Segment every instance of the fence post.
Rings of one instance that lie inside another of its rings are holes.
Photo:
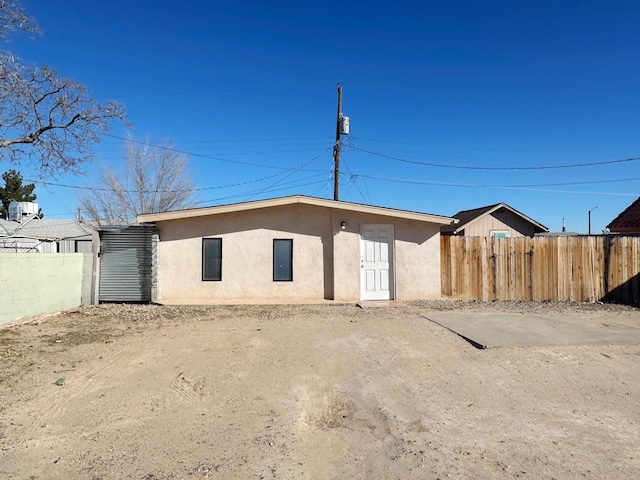
[[[610,283],[611,247],[611,236],[606,234],[604,245],[604,299],[609,299],[610,290]]]
[[[534,250],[533,237],[529,241],[529,260],[528,264],[529,268],[529,281],[530,301],[534,301],[534,286],[533,282],[534,278],[533,269],[533,260]]]

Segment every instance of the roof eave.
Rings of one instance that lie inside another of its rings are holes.
[[[330,200],[301,196],[291,196],[257,201],[187,210],[149,214],[137,215],[138,223],[151,223],[229,213],[295,204],[313,205],[340,210],[352,211],[407,219],[446,225],[450,224],[453,218],[431,214],[364,205],[347,202]]]

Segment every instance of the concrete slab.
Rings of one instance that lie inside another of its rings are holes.
[[[397,301],[361,301],[357,303],[356,302],[356,306],[363,309],[370,308],[397,308],[406,307],[406,303]]]
[[[450,330],[466,339],[479,348],[522,346],[601,345],[607,344],[640,345],[640,314],[631,313],[627,315],[580,314],[564,315],[560,314],[538,315],[519,315],[496,313],[470,313],[433,312],[423,316]]]

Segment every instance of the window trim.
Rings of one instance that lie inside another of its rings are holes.
[[[501,238],[510,238],[510,230],[506,229],[491,229],[490,232],[490,236],[494,238],[500,239]],[[504,236],[499,236],[497,235],[501,235],[504,234]]]
[[[201,273],[202,277],[202,281],[222,281],[222,257],[223,253],[222,238],[214,237],[208,238],[202,238],[202,271]],[[218,278],[206,278],[205,275],[206,260],[205,257],[206,248],[205,246],[208,241],[218,241],[219,243],[220,254],[219,259],[219,265]]]
[[[274,282],[293,282],[293,238],[273,238],[273,265],[272,278]],[[277,267],[276,260],[276,244],[279,242],[286,242],[290,245],[289,256],[289,274],[287,279],[276,279],[276,271]]]

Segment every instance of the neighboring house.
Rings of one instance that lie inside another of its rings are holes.
[[[348,302],[364,300],[404,300],[441,298],[439,228],[453,221],[450,217],[302,196],[291,196],[281,198],[137,216],[140,223],[155,224],[158,236],[154,281],[155,302],[167,303],[276,302],[334,300]]]
[[[607,225],[607,227],[611,233],[632,234],[640,234],[640,196],[628,207],[615,218],[612,222]]]
[[[28,252],[51,253],[90,253],[92,249],[92,229],[87,225],[75,220],[59,220],[41,219],[36,216],[30,216],[15,220],[8,220],[0,219],[0,252]]]
[[[548,232],[548,228],[504,203],[495,204],[470,210],[461,211],[452,216],[459,222],[441,228],[441,234],[446,235],[495,237],[499,238],[522,237],[526,236],[531,237],[539,233]]]

